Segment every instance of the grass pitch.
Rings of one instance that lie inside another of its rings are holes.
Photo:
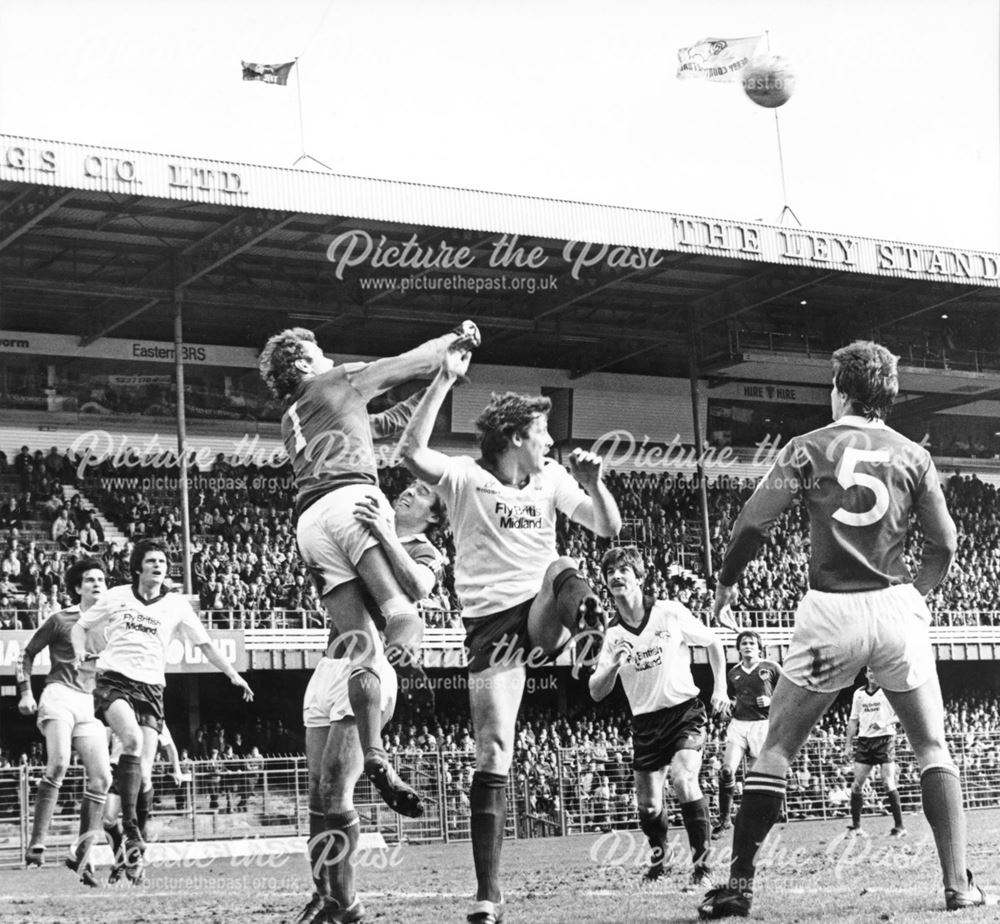
[[[799,822],[777,827],[762,852],[767,868],[761,873],[751,919],[786,924],[799,922],[928,924],[945,921],[939,871],[930,831],[921,815],[908,815],[909,838],[889,839],[890,818],[865,819],[870,838],[850,840],[844,837],[845,819]],[[257,859],[201,861],[182,867],[150,866],[145,886],[85,889],[53,858],[44,869],[0,872],[0,920],[5,924],[98,924],[171,924],[292,922],[310,895],[307,861],[301,855]],[[683,859],[684,832],[673,831],[676,859],[673,873],[651,887],[638,884],[645,865],[644,841],[639,832],[616,831],[608,834],[505,842],[503,879],[507,888],[506,921],[536,924],[595,924],[694,921],[701,892],[683,892],[690,869]],[[369,921],[391,924],[440,924],[463,921],[474,882],[469,843],[453,844],[406,844],[362,855],[357,877]],[[980,884],[1000,891],[1000,809],[969,812],[969,862]],[[961,922],[1000,920],[1000,908],[961,911]],[[722,872],[728,859],[729,843],[723,840],[718,846],[717,868]]]

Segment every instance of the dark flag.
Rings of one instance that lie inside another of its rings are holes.
[[[244,81],[259,81],[271,84],[286,85],[290,71],[296,62],[291,62],[275,65],[254,63],[242,61],[242,72]]]

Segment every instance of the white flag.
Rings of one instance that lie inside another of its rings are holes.
[[[759,35],[740,38],[707,38],[689,47],[678,49],[679,65],[677,75],[678,79],[701,78],[716,82],[735,82],[740,80],[742,72],[749,62],[755,55],[763,37]]]

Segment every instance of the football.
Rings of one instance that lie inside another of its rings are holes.
[[[762,55],[754,58],[747,66],[743,73],[743,85],[745,93],[756,104],[766,108],[776,108],[786,103],[793,93],[795,84],[795,76],[787,60],[780,55]]]

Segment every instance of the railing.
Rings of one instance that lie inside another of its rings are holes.
[[[250,767],[243,761],[192,762],[189,780],[176,787],[161,764],[153,775],[157,801],[150,829],[150,841],[177,842],[308,836],[308,775],[304,756],[265,759]],[[631,747],[611,744],[586,748],[545,750],[536,764],[516,762],[508,783],[507,837],[542,837],[636,827]],[[354,794],[364,832],[379,832],[388,843],[469,840],[469,792],[474,764],[473,753],[423,751],[398,753],[392,758],[400,776],[424,795],[426,811],[420,819],[404,819],[383,806],[367,780],[359,781]],[[849,811],[849,786],[853,760],[843,752],[843,737],[811,737],[790,770],[786,810],[789,820],[846,817]],[[1000,806],[1000,732],[968,733],[947,736],[952,757],[960,770],[966,809]],[[21,865],[42,767],[35,765],[0,769],[0,868]],[[63,784],[48,841],[51,857],[60,857],[76,835],[84,781],[81,768],[73,766]],[[896,738],[900,796],[905,813],[920,811],[919,772],[905,737]],[[721,757],[721,744],[711,741],[705,749],[700,783],[715,812],[717,790],[716,759]],[[865,789],[865,815],[885,815],[884,792],[876,770]],[[667,781],[664,800],[680,825],[679,806]]]

